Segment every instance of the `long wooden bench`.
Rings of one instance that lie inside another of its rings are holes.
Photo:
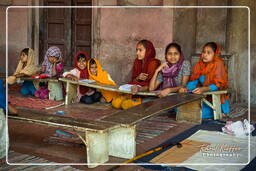
[[[97,83],[87,83],[83,82],[75,81],[69,79],[63,78],[59,78],[59,80],[65,82],[66,84],[66,93],[65,104],[67,105],[72,103],[76,101],[77,95],[77,88],[79,85],[88,87],[98,89],[106,90],[111,91],[128,94],[132,94],[130,93],[132,92],[128,91],[119,90],[119,86],[105,85],[104,85]],[[146,92],[140,92],[136,93],[136,95],[147,96],[156,96],[156,93],[152,92],[148,92],[144,91]]]
[[[94,121],[83,119],[77,119],[66,117],[54,115],[49,115],[33,111],[26,111],[19,113],[19,116],[10,116],[7,118],[28,122],[42,124],[56,127],[76,131],[79,136],[86,146],[87,158],[87,163],[89,168],[93,168],[100,164],[107,162],[109,158],[109,155],[122,158],[129,159],[136,155],[136,123],[137,123],[145,119],[159,114],[159,112],[177,107],[197,101],[201,101],[201,99],[205,97],[204,95],[186,94],[177,94],[165,97],[156,99],[156,100],[147,102],[129,109],[117,112],[110,115],[101,120]],[[200,113],[198,110],[195,114],[198,116],[195,120],[196,123],[200,118]]]
[[[104,85],[96,83],[86,83],[77,81],[73,81],[69,79],[63,78],[58,79],[66,83],[66,91],[65,104],[67,105],[72,103],[75,102],[75,101],[77,97],[77,86],[82,85],[80,86],[85,86],[93,88],[100,89],[122,93],[131,94],[131,93],[132,92],[119,90],[119,86]],[[229,92],[226,90],[219,90],[221,91],[217,91],[207,92],[203,93],[203,95],[211,95],[212,97],[212,102],[210,102],[204,98],[203,97],[202,102],[204,102],[212,108],[214,112],[214,119],[220,119],[222,118],[221,111],[221,106],[220,95],[222,94],[226,94]],[[139,92],[135,94],[137,95],[146,96],[156,96],[156,93],[152,92]],[[186,105],[181,108],[182,111],[186,110],[186,108],[191,108],[191,104],[187,106]],[[173,95],[177,93],[171,93],[168,95]],[[197,106],[199,105],[194,104]]]

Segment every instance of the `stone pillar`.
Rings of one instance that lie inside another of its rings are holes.
[[[227,49],[229,54],[233,54],[232,59],[233,60],[231,68],[232,69],[233,79],[229,81],[229,85],[233,87],[235,91],[235,96],[234,98],[236,102],[248,102],[248,67],[249,69],[248,62],[248,20],[249,12],[247,8],[233,8],[228,10],[229,14],[228,12],[227,34]],[[242,1],[235,0],[231,1],[231,6],[242,6],[246,5],[246,6],[250,4],[250,1]]]
[[[186,59],[190,59],[191,55],[195,53],[196,43],[196,32],[197,8],[178,8],[174,9],[174,15],[173,34],[173,41],[181,45],[182,50]],[[189,0],[191,1],[183,0],[176,0],[174,5],[181,6],[190,6],[197,5],[197,0]]]
[[[225,44],[226,38],[226,33],[227,13],[227,8],[198,8],[197,13],[197,25],[196,46],[196,51],[197,53],[201,53],[203,45],[208,42],[214,41],[215,42],[219,43],[221,46],[222,54],[225,54],[226,46],[225,48],[226,42]],[[227,5],[227,0],[218,1],[214,0],[208,0],[206,1],[202,0],[198,0],[198,5],[201,6],[222,6]]]

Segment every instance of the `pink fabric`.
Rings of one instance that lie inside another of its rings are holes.
[[[49,95],[49,91],[50,92],[46,87],[40,87],[37,91],[36,89],[35,96],[42,99],[48,99]]]

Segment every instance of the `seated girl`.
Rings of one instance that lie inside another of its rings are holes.
[[[8,77],[8,83],[10,84],[14,84],[16,81],[16,79],[22,77],[27,76],[31,76],[35,74],[38,70],[38,69],[35,64],[35,60],[34,51],[30,48],[26,48],[22,50],[20,54],[20,60],[17,66],[15,73],[11,76]],[[22,85],[21,90],[21,94],[24,95],[34,95],[36,89],[34,85],[33,81],[25,80]]]
[[[197,62],[193,68],[192,75],[190,78],[190,82],[188,82],[187,87],[188,88],[184,88],[180,89],[180,92],[186,92],[190,91],[193,93],[198,94],[202,94],[203,92],[220,90],[227,89],[228,85],[228,80],[227,69],[222,58],[219,57],[220,53],[220,50],[218,46],[215,42],[209,42],[204,45],[202,53],[200,57],[199,62]],[[203,103],[202,110],[202,119],[209,119],[213,118],[213,110],[207,104]],[[229,108],[229,103],[228,96],[226,95],[221,95],[221,108],[223,113],[225,114],[229,113],[230,109]],[[206,98],[210,101],[211,101],[210,97]]]
[[[158,67],[160,65],[160,61],[159,60],[155,58],[156,53],[153,45],[150,41],[146,40],[142,40],[137,43],[136,49],[136,53],[137,57],[134,62],[132,72],[132,78],[129,84],[134,84],[131,88],[132,94],[136,94],[139,91],[145,91],[149,90],[149,83],[155,71]],[[142,103],[142,102],[141,98],[131,98],[131,96],[118,96],[112,103],[113,107],[118,108],[128,109],[129,108],[137,105]]]
[[[105,85],[113,85],[115,86],[116,84],[112,79],[110,75],[104,70],[102,68],[100,63],[97,59],[93,58],[91,58],[88,63],[88,67],[89,79],[94,80],[98,83]],[[119,93],[115,92],[103,90],[100,90],[100,92],[95,91],[95,92],[93,95],[93,101],[96,102],[98,101],[103,102],[107,102],[107,103],[111,102],[114,97]]]
[[[89,75],[87,67],[87,63],[89,59],[88,55],[84,52],[78,52],[75,58],[74,63],[74,69],[73,69],[70,71],[63,73],[63,77],[71,79],[75,81],[77,81],[81,79],[89,79]],[[97,99],[97,96],[100,96],[99,93],[95,93],[95,90],[92,89],[84,86],[79,86],[77,92],[77,100],[83,103],[87,104],[91,104],[95,101],[99,101]]]
[[[53,77],[57,77],[57,78],[61,76],[63,72],[62,56],[59,48],[55,46],[51,46],[47,51],[45,55],[43,63],[42,62],[41,76],[49,78]],[[47,83],[43,82],[42,81],[39,85],[39,89],[35,92],[35,96],[44,99],[48,98],[49,94],[49,89],[48,91]]]
[[[165,56],[166,62],[160,65],[156,70],[150,82],[149,90],[152,91],[159,89],[160,91],[158,94],[159,97],[164,97],[168,95],[169,93],[173,93],[178,92],[179,89],[186,86],[187,82],[188,82],[191,71],[191,66],[189,61],[185,60],[180,46],[176,43],[171,43],[166,47],[165,52]]]

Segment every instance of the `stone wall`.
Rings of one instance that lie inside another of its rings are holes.
[[[19,57],[19,54],[22,49],[26,47],[29,47],[31,43],[31,27],[29,27],[30,23],[29,22],[29,10],[22,8],[18,9],[10,8],[8,10],[8,69],[10,73],[13,73],[17,65]],[[5,73],[6,67],[5,69],[6,49],[6,28],[5,30],[6,23],[5,25],[6,19],[6,12],[7,6],[24,5],[30,5],[32,1],[28,0],[9,0],[8,3],[3,3],[8,1],[3,0],[0,4],[0,22],[1,20],[0,29],[0,55],[1,59],[0,66],[0,71],[1,73]]]
[[[248,55],[248,8],[232,9],[223,9],[219,8],[215,9],[207,8],[202,9],[192,8],[149,8],[145,9],[139,8],[105,8],[103,9],[93,9],[93,28],[92,35],[93,41],[92,48],[93,56],[99,58],[103,66],[111,75],[116,82],[123,83],[130,80],[132,64],[136,56],[135,50],[137,42],[142,39],[148,39],[152,41],[155,46],[157,53],[157,58],[164,60],[164,50],[166,45],[173,41],[177,42],[181,45],[186,58],[189,59],[193,54],[201,52],[203,44],[209,41],[215,41],[221,44],[222,50],[222,54],[227,54],[232,55],[232,65],[229,77],[230,79],[229,85],[235,91],[232,95],[233,100],[239,102],[248,102]],[[141,5],[149,7],[153,5],[164,6],[168,5],[191,6],[204,5],[221,6],[225,5],[242,6],[247,6],[250,8],[251,22],[251,81],[251,102],[256,104],[256,56],[256,24],[255,20],[256,14],[256,1],[252,0],[225,0],[221,1],[211,0],[207,1],[203,0],[142,0],[138,1],[134,0],[95,0],[93,5],[114,6],[120,6],[124,7],[128,5],[136,6]],[[16,66],[19,53],[24,47],[32,46],[32,36],[36,40],[36,34],[32,35],[31,21],[31,10],[19,9],[10,9],[9,14],[9,71],[13,72]],[[33,2],[30,0],[4,0],[0,2],[0,55],[1,59],[5,59],[5,10],[9,2],[13,5],[29,5]],[[0,62],[0,72],[5,72],[5,62]],[[37,26],[39,22],[33,24]]]

